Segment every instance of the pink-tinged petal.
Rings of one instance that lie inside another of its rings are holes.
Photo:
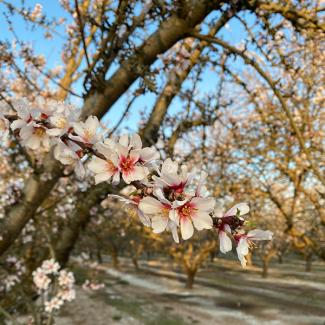
[[[197,230],[210,229],[213,227],[213,221],[210,215],[206,212],[202,211],[198,211],[195,216],[192,216],[192,221],[194,225],[194,226]]]
[[[151,224],[154,233],[159,233],[163,232],[166,228],[168,223],[168,218],[164,216],[153,216],[151,220]]]
[[[249,246],[246,236],[245,236],[241,238],[240,239],[237,246],[237,252],[239,252],[243,255],[247,255],[249,251]]]
[[[171,173],[169,174],[164,174],[162,178],[162,181],[169,186],[176,186],[180,184],[181,184],[181,179],[177,174],[173,174]]]
[[[26,126],[26,122],[22,120],[19,119],[14,121],[11,124],[11,129],[14,130],[18,129],[19,128],[24,128],[22,127]]]
[[[136,166],[135,165],[134,170],[132,173],[132,181],[141,180],[145,179],[149,173],[149,171],[147,167]]]
[[[174,162],[169,158],[163,162],[161,170],[162,175],[171,173],[176,174],[177,174],[178,168],[178,163],[176,162]]]
[[[169,212],[169,219],[173,221],[176,225],[179,225],[179,215],[178,215],[176,210],[174,209],[170,209]]]
[[[26,139],[30,138],[33,134],[34,128],[32,124],[28,124],[30,125],[27,125],[20,130],[19,134],[22,139]]]
[[[78,161],[76,164],[75,168],[75,172],[78,178],[83,179],[85,176],[85,169],[81,161]]]
[[[210,198],[206,198],[194,197],[190,202],[193,204],[196,209],[203,211],[210,212],[213,210],[215,203],[215,199],[211,197]]]
[[[232,242],[230,238],[228,236],[225,231],[220,230],[219,233],[219,241],[220,251],[225,254],[226,253],[232,250]]]
[[[73,129],[76,134],[82,137],[86,134],[85,133],[83,126],[79,123],[73,123]],[[71,137],[72,139],[72,136]]]
[[[106,161],[102,159],[97,157],[93,157],[91,161],[87,164],[88,169],[95,173],[103,173],[107,171],[108,169],[107,161]]]
[[[120,174],[118,170],[113,176],[112,180],[112,184],[115,185],[119,184],[120,182]]]
[[[112,161],[116,166],[118,163],[118,157],[116,153],[107,146],[101,143],[100,145],[96,146],[97,149],[100,154],[104,155],[107,159],[112,160]]]
[[[138,162],[138,161],[140,157],[139,153],[136,151],[135,150],[131,150],[129,156],[134,163]]]
[[[206,188],[204,184],[206,182],[207,174],[206,172],[202,171],[200,175],[199,183],[198,184],[195,194],[195,196],[200,197],[202,197],[204,193],[205,191],[206,193]]]
[[[140,161],[142,161],[146,163],[151,161],[158,160],[160,157],[160,155],[158,151],[154,148],[150,147],[145,147],[147,148],[140,149],[138,152],[140,156]]]
[[[238,253],[238,248],[237,250],[237,254],[238,258],[240,261],[243,268],[245,268],[247,264],[247,259],[246,261],[245,255],[244,255],[239,252]]]
[[[137,206],[136,202],[134,201],[119,195],[112,194],[108,194],[107,197],[110,197],[115,198],[124,203],[127,204],[134,206]]]
[[[122,146],[127,148],[128,151],[129,141],[129,135],[125,134],[123,135],[119,138],[119,144]]]
[[[96,185],[102,182],[110,180],[110,179],[112,175],[112,173],[104,172],[96,174],[94,178],[95,178],[95,183]]]
[[[239,203],[231,208],[231,209],[226,212],[224,216],[226,217],[229,216],[235,216],[237,214],[237,210],[241,211],[240,212],[239,214],[240,216],[249,213],[249,207],[247,203]]]
[[[194,229],[191,221],[190,218],[181,218],[180,221],[181,234],[183,239],[186,240],[193,236],[193,232],[194,234]]]
[[[137,134],[133,134],[132,136],[131,134],[130,141],[129,145],[132,146],[133,149],[140,149],[142,148],[142,144],[141,137]]]
[[[99,122],[97,117],[95,116],[89,116],[86,121],[85,124],[86,129],[92,134],[96,134],[97,130],[99,127]]]
[[[120,159],[128,157],[129,152],[128,148],[123,146],[119,144],[117,144],[115,150],[116,148],[116,151]]]
[[[25,145],[31,149],[33,150],[37,150],[40,147],[41,143],[41,138],[37,136],[33,135],[28,139],[26,140]]]
[[[179,241],[178,229],[177,225],[173,222],[169,221],[168,226],[169,230],[171,231],[172,235],[173,238],[176,243],[179,243]]]
[[[158,214],[162,213],[163,209],[163,206],[161,202],[153,198],[154,197],[147,196],[141,200],[139,204],[139,208],[143,213],[148,214]]]
[[[246,267],[247,262],[245,256],[248,254],[249,250],[249,245],[246,236],[243,236],[239,241],[238,245],[236,249],[238,257],[241,263],[242,267]]]
[[[52,129],[47,129],[46,132],[48,135],[53,137],[60,136],[64,133],[64,130],[58,128],[54,128]]]
[[[248,232],[247,237],[251,240],[271,240],[273,236],[273,232],[272,232],[268,230],[266,231],[258,229],[256,229]]]
[[[163,192],[161,188],[157,188],[153,190],[153,194],[157,197],[159,201],[165,204],[170,205],[170,203],[164,196]]]
[[[151,221],[149,217],[140,210],[136,210],[138,211],[138,215],[140,220],[144,226],[149,227],[153,226],[151,225]]]

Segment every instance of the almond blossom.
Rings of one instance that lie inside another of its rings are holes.
[[[48,120],[52,128],[47,129],[47,134],[51,136],[61,136],[69,131],[72,127],[72,121],[73,121],[71,117],[68,113],[64,114],[60,113],[62,114],[56,114],[52,116],[50,116]],[[69,110],[65,111],[68,112],[68,111]]]
[[[178,244],[179,240],[177,230],[177,224],[173,220],[175,211],[169,201],[160,197],[160,200],[150,196],[143,198],[139,203],[139,209],[144,215],[148,215],[151,221],[151,225],[154,233],[160,233],[166,230],[170,230],[172,233],[174,239]]]
[[[21,129],[25,127],[34,120],[32,119],[38,116],[39,116],[39,112],[34,109],[32,109],[28,106],[22,105],[17,105],[15,108],[17,112],[17,116],[18,118],[11,123],[11,128],[13,131],[17,129]]]
[[[100,125],[100,124],[97,117],[93,116],[89,116],[85,122],[79,122],[73,123],[73,129],[76,134],[77,135],[69,135],[71,139],[87,144],[95,144],[100,141],[101,137],[101,133],[99,132],[98,132]]]
[[[166,195],[168,199],[172,200],[176,200],[183,201],[186,196],[184,191],[186,187],[190,181],[193,177],[194,173],[188,173],[186,165],[182,165],[180,175],[178,172],[179,166],[178,168],[178,163],[173,161],[169,158],[162,163],[161,170],[157,171],[160,176],[153,176],[154,183],[154,187],[158,187],[163,188]]]
[[[253,245],[253,241],[270,240],[272,239],[273,235],[273,234],[270,230],[265,231],[258,229],[257,229],[249,231],[247,234],[239,234],[234,236],[235,239],[237,243],[237,249],[236,247],[237,254],[242,266],[246,267],[247,262],[245,256],[248,254],[250,245]]]
[[[34,150],[42,149],[46,151],[49,151],[50,145],[50,139],[46,128],[33,122],[31,122],[21,129],[19,134],[21,138],[22,142],[22,144],[31,149]]]
[[[74,166],[75,174],[76,172],[77,177],[82,178],[84,178],[85,174],[85,169],[82,160],[83,156],[83,152],[82,148],[78,146],[78,145],[71,141],[66,141],[66,144],[61,141],[59,141],[53,151],[54,157],[64,165],[70,166]]]
[[[197,230],[210,229],[213,227],[213,221],[210,215],[209,215],[213,210],[216,201],[212,198],[204,198],[194,197],[183,205],[178,207],[176,210],[176,218],[175,220],[177,224],[180,223],[180,227],[183,240],[189,239],[193,235],[194,231],[194,226]]]
[[[118,167],[121,173],[122,177],[126,184],[129,184],[134,181],[138,181],[142,180],[147,177],[149,173],[149,169],[141,164],[140,157],[144,149],[142,149],[142,143],[140,138],[138,134],[131,135],[133,136],[124,135],[120,137],[119,141],[116,145],[116,150],[118,157]]]
[[[87,166],[89,170],[95,174],[95,183],[97,184],[104,181],[110,181],[114,184],[118,184],[120,181],[120,172],[118,166],[119,162],[119,158],[116,152],[103,145],[103,146],[98,147],[98,152],[103,155],[105,159],[94,156],[90,162]]]
[[[217,215],[218,220],[217,221],[217,226],[216,226],[219,230],[219,240],[220,250],[222,253],[226,253],[232,250],[232,242],[228,235],[231,235],[232,231],[239,227],[243,225],[244,220],[241,216],[249,213],[249,207],[247,203],[241,203],[234,206],[230,209],[221,217]]]
[[[141,201],[141,197],[136,195],[135,196],[131,196],[130,199],[124,197],[119,195],[109,194],[108,197],[112,197],[116,198],[122,202],[129,206],[135,210],[140,220],[144,226],[151,227],[151,221],[150,217],[146,214],[139,208],[139,204]]]
[[[8,120],[4,117],[2,113],[0,113],[0,139],[3,141],[5,141],[7,138],[9,134],[9,130],[10,124]]]

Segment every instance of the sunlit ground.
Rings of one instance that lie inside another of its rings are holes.
[[[313,264],[312,272],[306,272],[304,263],[295,259],[285,260],[282,265],[274,261],[271,266],[270,275],[266,280],[260,276],[261,270],[258,266],[250,267],[246,270],[242,270],[238,261],[216,259],[199,272],[193,290],[185,290],[184,285],[185,278],[170,262],[140,261],[141,270],[136,271],[128,259],[122,259],[119,271],[112,269],[108,259],[100,266],[102,270],[97,278],[106,284],[106,288],[98,291],[85,291],[79,287],[76,301],[67,305],[62,311],[57,323],[61,325],[82,324],[96,325],[113,324],[177,325],[188,324],[277,324],[298,325],[325,324],[325,264],[318,262]],[[82,283],[91,272],[88,267],[75,263],[74,268],[78,282]]]

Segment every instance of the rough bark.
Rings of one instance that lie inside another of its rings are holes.
[[[115,269],[119,270],[120,266],[119,268],[118,250],[116,246],[112,245],[110,256],[111,255],[112,268],[113,267]]]
[[[262,276],[263,278],[267,278],[268,277],[269,263],[269,259],[263,259],[263,267]]]
[[[187,274],[186,283],[186,288],[188,289],[192,289],[194,284],[195,277],[197,270],[195,269],[193,270],[187,270],[186,276]]]
[[[105,81],[101,87],[94,88],[86,98],[84,108],[82,114],[82,119],[92,114],[101,118],[107,111],[132,84],[137,78],[143,75],[148,67],[156,60],[158,55],[163,53],[173,46],[176,42],[183,38],[198,24],[202,22],[209,13],[220,5],[218,1],[202,0],[195,0],[187,10],[180,15],[174,14],[162,23],[159,27],[140,47],[136,49],[134,54],[121,63],[120,67],[109,80]]]
[[[6,251],[16,239],[26,224],[34,215],[37,209],[48,196],[61,175],[61,171],[60,164],[54,160],[54,159],[50,153],[46,158],[43,171],[37,170],[28,178],[25,184],[20,201],[9,208],[6,214],[6,217],[0,227],[0,255]],[[51,179],[49,179],[43,177],[49,175],[50,175]]]
[[[306,262],[305,267],[305,271],[307,272],[311,272],[312,268],[312,262],[313,254],[309,254],[307,255],[306,256],[305,260]]]
[[[91,216],[90,213],[90,209],[94,206],[98,204],[110,193],[115,193],[119,188],[113,188],[110,184],[102,183],[93,187],[88,191],[79,195],[79,199],[75,209],[69,220],[68,224],[64,227],[60,233],[59,237],[56,242],[57,242],[54,248],[57,261],[62,265],[66,264],[77,240],[79,236],[81,229],[85,227],[89,221]]]

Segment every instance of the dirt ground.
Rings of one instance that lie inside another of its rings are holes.
[[[320,263],[314,265],[311,273],[304,272],[304,264],[298,261],[282,264],[274,264],[270,271],[270,277],[262,280],[259,267],[252,267],[247,270],[242,270],[237,261],[217,260],[213,263],[209,263],[198,275],[194,289],[188,291],[184,287],[184,276],[175,270],[169,262],[144,261],[140,262],[141,270],[136,272],[128,260],[123,260],[119,271],[113,270],[107,262],[102,265],[101,279],[106,285],[105,289],[93,292],[88,292],[78,288],[77,301],[70,304],[62,311],[57,323],[61,325],[105,325],[109,324],[134,325],[142,324],[147,325],[183,325],[187,324],[250,325],[325,325],[325,264]],[[82,279],[84,270],[78,266],[78,276]]]

